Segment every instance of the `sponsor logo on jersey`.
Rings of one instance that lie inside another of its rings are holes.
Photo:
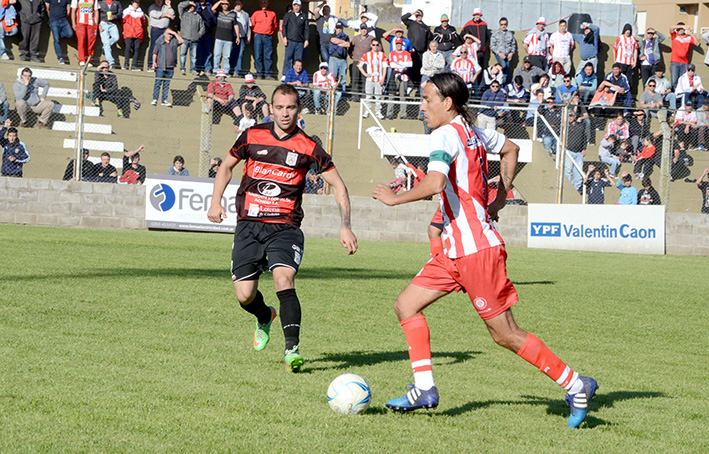
[[[476,309],[481,310],[485,309],[487,305],[487,301],[484,298],[480,297],[476,297],[473,301],[473,303],[476,308]]]
[[[259,193],[265,196],[270,197],[277,197],[282,192],[280,187],[276,183],[268,181],[263,181],[258,183],[257,188]]]
[[[294,152],[288,152],[285,163],[290,166],[295,166],[297,162],[298,154]]]
[[[255,153],[258,155],[266,155],[268,154],[268,150],[266,149],[262,149],[264,150],[260,150]]]

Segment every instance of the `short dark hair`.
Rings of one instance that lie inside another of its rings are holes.
[[[13,133],[15,133],[17,136],[18,131],[17,128],[14,127],[10,127],[7,131],[8,134]]]
[[[304,62],[300,59],[296,59],[293,61],[293,65],[295,65],[295,63],[300,62],[302,65],[303,63]]]
[[[641,182],[642,186],[652,186],[652,183],[650,177],[644,177]]]
[[[173,163],[175,162],[179,162],[184,165],[184,158],[180,155],[176,155],[173,159]]]
[[[299,94],[297,90],[291,85],[283,83],[276,87],[273,92],[271,99],[271,104],[273,104],[273,100],[276,94],[279,93],[285,95],[292,95],[296,97],[298,109],[301,107],[301,102]]]
[[[104,152],[101,154],[101,158],[102,157],[106,156],[110,158],[110,154],[108,152]]]
[[[605,139],[615,141],[618,139],[617,135],[613,134],[611,134]]]
[[[632,176],[629,174],[626,175],[622,177],[622,179],[625,182],[631,182],[632,180]]]
[[[573,77],[569,74],[567,74],[563,76],[563,80],[569,79],[570,81],[572,78]]]
[[[503,16],[503,17],[500,18],[498,22],[498,23],[504,21],[509,22],[507,18]]]
[[[250,103],[246,103],[244,106],[244,110],[250,112],[251,114],[254,110],[254,106]]]
[[[22,69],[21,74],[28,73],[29,73],[31,77],[32,73],[32,70],[28,67],[26,67]]]
[[[558,22],[559,25],[563,24],[567,24],[567,21],[563,19]]]
[[[523,80],[522,76],[518,74],[514,77],[513,81],[519,85],[523,85]]]
[[[678,22],[677,25],[681,25],[683,26],[686,24],[683,22]]]
[[[612,65],[612,69],[619,68],[617,69],[622,69],[621,64],[619,63],[615,63]]]

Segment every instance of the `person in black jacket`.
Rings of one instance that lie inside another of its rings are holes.
[[[489,31],[487,23],[481,19],[483,15],[480,8],[475,8],[473,12],[473,18],[466,23],[461,33],[463,37],[467,34],[470,34],[480,40],[479,49],[477,53],[478,61],[481,66],[485,66],[487,60],[483,57],[487,51],[489,40]]]
[[[145,150],[145,146],[141,145],[138,149],[124,152],[123,159],[122,175],[119,181],[130,184],[143,184],[146,177],[146,167],[139,164],[140,160],[140,152]]]
[[[116,75],[110,71],[110,64],[105,60],[99,64],[98,70],[95,74],[93,86],[94,103],[100,107],[103,113],[102,101],[108,101],[114,103],[118,109],[117,113],[118,117],[130,118],[130,102],[135,103],[136,109],[140,107],[140,103],[132,97],[132,91],[126,87],[119,89]]]
[[[564,172],[566,177],[580,193],[581,192],[583,177],[582,172],[574,165],[574,161],[582,170],[583,166],[583,161],[588,143],[588,139],[585,126],[579,117],[578,119],[573,111],[568,113],[568,127],[566,141],[566,149],[568,152],[565,158]]]
[[[19,46],[20,60],[25,61],[42,62],[39,56],[39,43],[42,24],[45,20],[47,16],[45,2],[40,0],[18,0],[16,7],[20,20],[20,32],[22,36]]]
[[[433,38],[430,28],[422,21],[423,15],[423,11],[418,9],[412,13],[406,13],[401,18],[402,22],[407,26],[408,32],[408,37],[414,49],[412,56],[413,65],[410,71],[412,81],[416,87],[420,84],[421,77],[420,72],[422,64],[422,59],[423,55],[428,49],[428,44]],[[416,20],[411,19],[412,14]]]
[[[85,181],[95,177],[94,165],[89,159],[89,150],[85,148],[82,150],[83,158],[81,166],[81,180]],[[75,159],[71,159],[66,168],[63,178],[66,181],[74,179],[74,169]]]
[[[657,191],[652,187],[652,183],[650,177],[643,177],[642,182],[643,189],[638,192],[638,196],[637,205],[660,205],[661,201],[660,197]]]
[[[283,42],[285,47],[285,55],[283,67],[283,76],[292,67],[295,60],[303,60],[304,50],[309,44],[309,22],[306,16],[301,9],[301,0],[293,0],[293,10],[285,15],[283,20],[282,27]]]
[[[433,39],[439,43],[438,47],[438,51],[442,53],[446,61],[446,66],[448,67],[452,61],[452,54],[457,47],[463,43],[454,26],[449,25],[449,19],[447,15],[443,14],[440,19],[441,25],[435,28],[433,34]]]

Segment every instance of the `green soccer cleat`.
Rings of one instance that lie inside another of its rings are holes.
[[[304,359],[299,352],[299,348],[296,344],[291,350],[285,350],[285,357],[286,369],[291,372],[296,373],[300,371],[304,363]]]
[[[271,311],[271,319],[267,324],[263,325],[257,323],[257,327],[255,332],[253,341],[254,343],[254,348],[256,351],[260,351],[264,349],[267,345],[270,339],[270,328],[273,321],[277,315],[276,311],[274,307],[268,306]]]

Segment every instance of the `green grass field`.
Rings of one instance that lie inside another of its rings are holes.
[[[579,430],[567,429],[563,391],[534,367],[494,344],[464,294],[449,295],[426,311],[431,331],[435,379],[441,393],[441,405],[434,411],[401,415],[388,411],[383,403],[402,394],[411,374],[405,340],[392,308],[393,300],[427,259],[428,244],[362,242],[358,254],[348,257],[337,241],[310,239],[296,284],[303,307],[302,351],[307,361],[302,375],[285,373],[281,328],[273,329],[272,343],[262,353],[252,350],[254,320],[236,304],[228,271],[232,236],[173,232],[78,230],[3,225],[0,282],[0,452],[406,452],[536,452],[709,453],[709,356],[708,259],[509,249],[508,270],[522,300],[513,308],[519,326],[536,334],[576,371],[596,377],[601,387],[588,418]],[[365,415],[343,416],[331,412],[324,397],[330,380],[346,371],[361,374],[373,387],[373,403]],[[277,306],[270,276],[262,276],[261,287],[267,302]]]

